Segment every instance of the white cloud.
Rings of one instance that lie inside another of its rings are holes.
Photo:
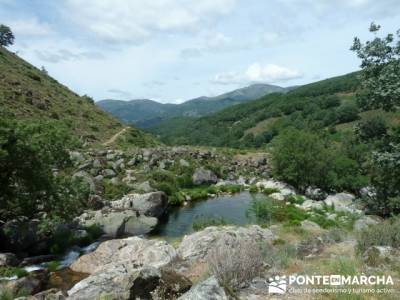
[[[56,63],[64,61],[74,61],[82,59],[103,59],[104,57],[100,52],[90,51],[73,51],[66,49],[58,49],[56,50],[42,50],[44,51],[35,50],[36,56],[42,61],[52,63]]]
[[[273,64],[269,64],[263,65],[259,63],[254,63],[247,68],[244,72],[237,72],[235,71],[218,74],[213,78],[212,82],[216,84],[228,85],[231,84],[246,84],[258,82],[275,83],[280,82],[284,82],[289,80],[299,78],[303,76],[299,71],[291,69],[286,67],[280,66]]]
[[[176,33],[188,31],[198,31],[218,20],[221,16],[230,12],[235,5],[236,0],[153,0],[149,1],[137,0],[132,0],[128,1],[124,0],[68,0],[66,10],[70,18],[91,33],[106,41],[121,42],[140,43],[152,37],[158,33]]]
[[[53,32],[49,25],[45,23],[43,23],[39,21],[35,18],[30,18],[32,19],[20,20],[15,20],[5,21],[6,24],[11,27],[12,31],[14,32],[16,36],[20,35],[27,36],[44,36],[52,34]]]

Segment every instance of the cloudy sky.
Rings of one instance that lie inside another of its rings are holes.
[[[178,102],[203,95],[212,96],[257,82],[288,86],[306,83],[357,70],[360,62],[349,49],[354,35],[365,39],[370,37],[367,31],[371,20],[381,24],[384,32],[395,32],[400,26],[400,1],[394,0],[150,0],[0,0],[0,22],[9,25],[15,33],[16,43],[11,49],[36,66],[44,66],[52,76],[78,93],[91,95],[97,100],[109,98],[122,99],[150,98],[166,102]]]

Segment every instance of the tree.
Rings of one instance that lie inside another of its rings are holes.
[[[11,30],[8,26],[0,24],[0,46],[2,47],[6,47],[12,45],[14,42],[14,36]]]
[[[372,41],[368,41],[364,44],[356,36],[351,50],[356,52],[361,61],[362,75],[362,91],[358,95],[358,101],[360,106],[364,109],[376,109],[381,108],[387,111],[393,110],[400,105],[400,30],[396,32],[397,42],[393,34],[389,34],[383,38],[376,36],[381,26],[372,23],[369,30],[375,37]]]

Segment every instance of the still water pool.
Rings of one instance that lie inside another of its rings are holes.
[[[177,238],[189,233],[193,232],[192,223],[197,219],[212,217],[223,218],[228,224],[243,225],[249,224],[250,219],[245,215],[253,199],[257,198],[261,195],[254,195],[247,192],[243,192],[230,196],[222,196],[201,201],[195,201],[181,208],[175,208],[170,211],[151,234],[153,236],[168,238]]]

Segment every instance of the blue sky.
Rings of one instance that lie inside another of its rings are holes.
[[[367,30],[372,20],[382,25],[382,33],[393,32],[400,28],[400,1],[394,0],[158,0],[0,0],[0,22],[10,26],[16,34],[16,43],[11,49],[36,66],[45,66],[50,75],[80,94],[88,94],[97,100],[109,98],[126,100],[130,99],[145,98],[174,103],[204,95],[212,96],[257,82],[269,83],[284,86],[303,84],[357,70],[359,65],[357,57],[349,50],[354,36],[358,36],[363,40],[371,38]]]

